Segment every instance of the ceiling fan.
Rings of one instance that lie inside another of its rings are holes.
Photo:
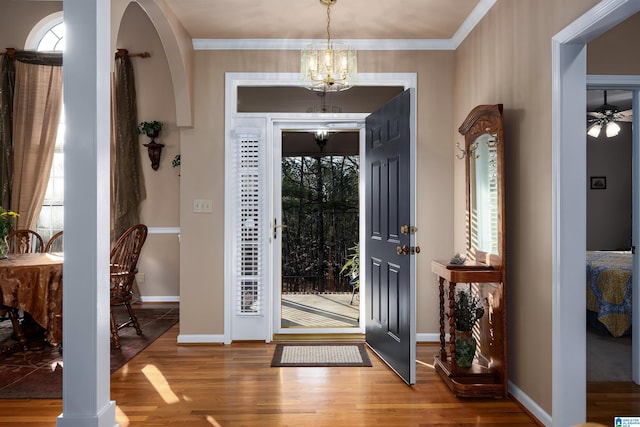
[[[607,138],[608,137],[617,136],[621,129],[617,122],[632,122],[632,109],[621,111],[617,107],[607,103],[607,90],[604,91],[604,104],[592,111],[587,112],[587,135],[597,138],[604,127]]]

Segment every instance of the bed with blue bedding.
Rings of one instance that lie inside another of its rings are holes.
[[[597,319],[596,326],[605,328],[612,336],[617,337],[630,333],[632,317],[632,255],[630,251],[587,251],[586,257],[587,271],[587,315],[592,319]]]

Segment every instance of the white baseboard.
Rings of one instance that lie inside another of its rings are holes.
[[[180,234],[180,227],[148,227],[148,234]]]
[[[545,426],[552,426],[552,417],[547,413],[534,401],[525,393],[510,381],[508,383],[508,392],[535,417],[539,421]]]
[[[217,335],[195,334],[188,335],[184,334],[179,334],[177,338],[177,344],[201,344],[224,343],[224,335]]]
[[[429,343],[439,343],[440,341],[440,337],[439,333],[420,333],[416,334],[416,342]],[[449,334],[445,334],[445,342],[448,342],[449,336]]]
[[[180,302],[180,297],[178,296],[141,296],[141,301],[144,302],[158,303],[165,302]]]

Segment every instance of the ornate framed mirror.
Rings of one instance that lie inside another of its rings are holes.
[[[504,265],[505,235],[504,194],[504,161],[503,108],[501,103],[494,105],[479,105],[472,110],[459,128],[459,132],[465,137],[465,146],[458,158],[465,158],[466,184],[467,259],[501,269]]]
[[[466,178],[466,259],[462,263],[444,260],[433,260],[432,271],[438,276],[440,321],[440,351],[434,358],[435,370],[457,396],[474,397],[505,397],[508,391],[505,277],[505,205],[503,111],[502,104],[492,105],[479,105],[472,110],[459,128],[459,132],[466,138],[464,148],[457,144],[461,152],[457,157],[465,160]],[[456,285],[463,282],[482,302],[484,312],[472,332],[478,343],[470,367],[465,363],[458,364],[458,353],[464,357],[464,352],[457,352],[458,343],[455,322],[449,321],[449,340],[446,344],[446,319],[456,319]],[[445,285],[448,281],[448,291]]]

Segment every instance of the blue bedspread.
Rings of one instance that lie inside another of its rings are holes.
[[[597,318],[613,336],[617,337],[621,336],[630,328],[632,319],[632,256],[631,252],[613,251],[587,251],[586,257],[587,263],[587,309],[597,313]]]

